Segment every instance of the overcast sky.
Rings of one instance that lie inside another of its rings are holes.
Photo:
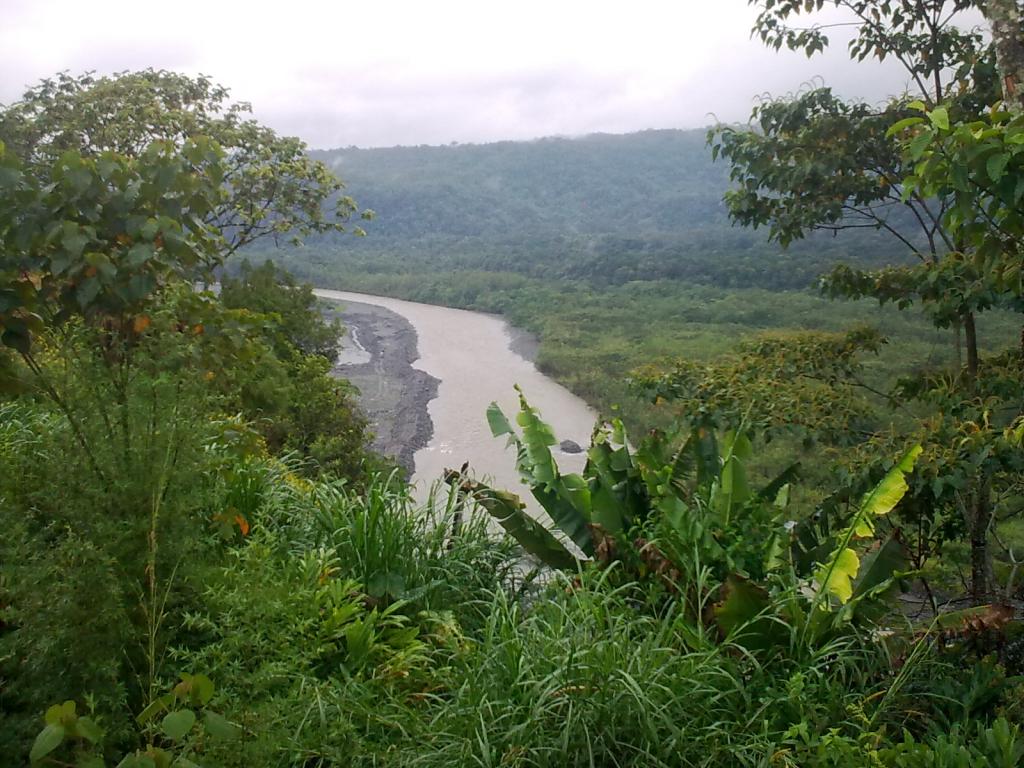
[[[230,0],[0,0],[0,103],[11,103],[30,85],[61,70],[109,72],[150,67],[206,74],[231,88],[234,98],[251,102],[258,118],[283,133],[300,136],[315,148],[487,141],[675,127],[701,127],[716,121],[745,121],[758,93],[784,94],[817,76],[846,96],[876,101],[906,88],[906,76],[897,66],[849,63],[841,29],[833,37],[833,51],[810,60],[800,54],[767,51],[748,35],[755,13],[745,0],[633,0],[626,2],[559,0],[277,0],[270,2]]]

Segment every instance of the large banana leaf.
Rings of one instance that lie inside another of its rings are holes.
[[[558,527],[587,555],[593,555],[594,545],[591,529],[591,499],[589,486],[583,478],[576,474],[561,475],[549,447],[557,442],[549,426],[542,421],[520,392],[521,409],[516,421],[522,429],[521,439],[496,403],[491,403],[486,415],[494,437],[509,435],[508,443],[517,448],[517,466],[525,482],[529,485],[534,496]]]
[[[583,473],[591,490],[591,521],[611,533],[618,533],[644,520],[649,510],[646,489],[640,472],[626,442],[624,431],[620,420],[613,420],[610,434],[606,429],[596,429],[588,455],[588,462]]]
[[[723,446],[720,474],[715,484],[712,504],[721,517],[723,524],[727,525],[734,511],[743,505],[751,497],[751,491],[747,480],[744,462],[749,459],[752,453],[751,443],[743,432],[730,432],[726,436]]]
[[[718,480],[721,472],[721,460],[718,443],[714,430],[702,425],[697,425],[692,430],[676,455],[672,465],[672,482],[677,492],[683,496],[688,496],[694,488],[709,487]],[[694,477],[691,485],[690,476],[692,472]]]
[[[493,489],[480,483],[471,482],[464,485],[481,507],[486,511],[528,552],[550,567],[561,570],[576,570],[581,562],[549,531],[527,513],[521,500],[514,494]]]
[[[899,502],[908,490],[905,476],[912,471],[922,448],[919,444],[910,449],[902,458],[864,498],[848,527],[837,536],[839,543],[830,556],[815,572],[815,579],[818,584],[819,595],[834,596],[842,604],[849,602],[854,595],[854,588],[861,565],[860,557],[851,546],[853,539],[874,536],[874,519],[888,514]]]

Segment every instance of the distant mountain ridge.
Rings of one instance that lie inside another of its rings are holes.
[[[380,149],[344,149],[313,153],[339,174],[359,203],[382,214],[372,231],[386,237],[445,233],[457,236],[515,236],[527,232],[534,235],[679,232],[681,222],[698,219],[724,222],[725,212],[719,198],[726,183],[726,166],[712,164],[702,131],[661,130],[624,135],[597,134],[581,138]]]
[[[426,271],[477,270],[518,273],[534,277],[564,277],[614,285],[634,280],[675,279],[734,286],[805,287],[837,260],[885,264],[898,256],[887,239],[871,231],[840,238],[816,237],[786,252],[766,242],[766,232],[731,227],[722,198],[729,185],[727,163],[712,161],[704,130],[665,129],[626,134],[438,146],[319,150],[310,153],[336,171],[360,206],[374,209],[378,218],[364,226],[370,236],[358,239],[336,235],[311,239],[307,245],[336,266],[359,271]]]

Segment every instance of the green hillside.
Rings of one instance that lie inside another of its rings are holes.
[[[342,177],[350,193],[379,216],[365,226],[369,237],[359,240],[334,234],[309,240],[310,259],[329,252],[332,265],[373,273],[455,269],[511,272],[532,277],[565,277],[606,285],[638,280],[675,279],[727,287],[805,288],[837,261],[883,264],[899,257],[889,241],[872,231],[839,240],[822,234],[787,251],[767,244],[762,233],[731,226],[722,197],[729,183],[727,164],[712,162],[704,130],[654,130],[637,133],[487,144],[330,150],[312,153]]]

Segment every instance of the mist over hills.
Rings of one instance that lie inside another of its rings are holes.
[[[597,134],[578,138],[548,138],[525,142],[314,151],[311,155],[331,166],[361,206],[373,209],[378,217],[365,226],[368,238],[333,236],[309,240],[310,258],[329,260],[332,266],[365,271],[477,270],[511,272],[536,277],[565,277],[612,285],[634,280],[673,279],[732,287],[755,285],[772,288],[804,288],[836,261],[887,264],[901,256],[888,239],[872,231],[813,237],[786,250],[767,243],[767,232],[732,227],[722,197],[729,185],[727,163],[713,163],[703,130],[652,130],[622,135]]]
[[[710,190],[722,189],[726,182],[726,168],[709,162],[703,131],[651,131],[621,136],[598,134],[576,139],[551,138],[525,142],[369,149],[342,149],[316,154],[341,176],[359,201],[383,214],[372,230],[382,236],[418,236],[441,233],[457,236],[587,235],[643,232],[650,235],[680,232],[680,221],[689,220],[690,224],[725,223],[725,208]]]

